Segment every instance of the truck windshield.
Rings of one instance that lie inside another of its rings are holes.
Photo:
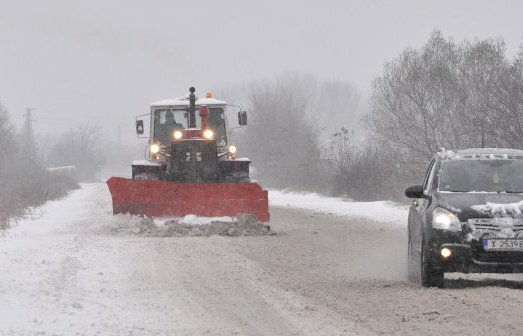
[[[442,163],[441,171],[439,179],[439,190],[451,192],[502,192],[523,193],[523,160],[519,159],[500,159],[496,160],[490,159],[482,160],[451,160]]]
[[[186,109],[158,109],[154,111],[153,118],[154,128],[153,141],[158,142],[163,145],[167,145],[171,143],[173,135],[175,129],[179,129],[183,130],[188,128],[188,113]],[[226,137],[224,109],[220,108],[209,108],[209,121],[211,127],[215,133],[215,137],[218,146],[226,146],[227,141]],[[196,128],[201,128],[201,119],[199,116],[199,108],[196,108]]]

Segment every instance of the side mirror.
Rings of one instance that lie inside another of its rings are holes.
[[[136,131],[137,135],[143,135],[144,133],[144,124],[143,120],[136,120]]]
[[[405,192],[406,197],[411,198],[415,198],[417,199],[422,198],[426,198],[426,195],[424,194],[423,187],[422,185],[413,185],[415,186],[411,186],[406,189]]]
[[[239,111],[238,114],[238,121],[240,126],[244,126],[247,125],[247,112],[245,111]]]

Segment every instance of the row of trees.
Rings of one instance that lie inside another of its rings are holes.
[[[504,41],[492,39],[456,42],[442,36],[441,32],[434,31],[424,46],[418,49],[407,49],[396,58],[385,64],[383,72],[373,83],[369,109],[361,119],[358,91],[349,83],[338,81],[325,82],[309,75],[286,74],[271,80],[244,85],[235,95],[244,97],[250,109],[251,122],[247,132],[242,133],[242,143],[253,160],[260,180],[270,187],[302,189],[347,194],[354,198],[368,200],[389,198],[402,199],[404,187],[412,183],[420,182],[429,160],[441,147],[455,149],[474,147],[502,147],[523,148],[523,51],[513,59],[506,58]],[[354,132],[362,124],[367,134],[363,141],[355,139]]]
[[[385,64],[383,73],[374,81],[371,99],[371,109],[365,117],[365,121],[373,147],[379,150],[380,158],[389,161],[382,174],[388,179],[376,179],[376,185],[401,192],[404,186],[410,183],[419,182],[430,158],[441,148],[460,149],[474,147],[502,147],[523,148],[523,51],[513,59],[507,59],[505,52],[505,46],[503,40],[481,40],[457,42],[444,38],[440,31],[434,31],[424,46],[417,50],[407,49],[397,58]]]
[[[65,195],[67,191],[78,187],[78,182],[92,182],[98,179],[102,169],[107,166],[114,171],[130,171],[130,164],[135,157],[141,154],[142,145],[136,146],[122,144],[119,139],[113,142],[103,138],[99,128],[93,125],[80,126],[69,130],[58,136],[46,134],[35,138],[33,134],[30,115],[27,115],[26,121],[21,129],[17,131],[11,122],[7,109],[0,102],[0,227],[8,223],[7,219],[17,217],[23,214],[27,208],[43,204],[47,200],[59,198]]]
[[[311,75],[287,73],[270,80],[254,82],[221,93],[230,101],[243,100],[250,109],[250,121],[247,130],[240,130],[236,135],[241,144],[240,151],[252,158],[257,173],[256,177],[268,187],[327,192],[346,194],[354,198],[368,200],[402,197],[404,187],[411,183],[419,182],[430,158],[442,147],[456,149],[471,147],[504,147],[523,148],[523,51],[512,60],[505,56],[505,46],[502,40],[481,40],[457,42],[444,38],[439,31],[434,31],[424,46],[418,49],[407,49],[396,58],[385,64],[383,72],[373,83],[369,109],[362,119],[359,91],[349,83],[341,81],[322,81]],[[21,195],[37,195],[28,191],[45,178],[38,177],[43,170],[38,160],[31,160],[26,148],[20,148],[16,133],[9,121],[7,111],[0,107],[0,156],[8,160],[0,160],[0,182],[3,187],[0,209],[9,208],[8,202],[24,203],[9,193],[19,190]],[[92,181],[108,155],[111,160],[122,156],[121,151],[101,150],[99,133],[93,128],[85,127],[66,133],[46,155],[48,166],[72,165],[77,167],[77,179]],[[357,140],[354,133],[363,125],[368,135],[363,141]]]
[[[30,130],[25,127],[21,133],[17,133],[11,123],[7,109],[0,103],[0,226],[6,226],[7,219],[21,215],[27,207],[39,205],[50,199],[61,197],[69,190],[76,187],[76,183],[67,176],[53,173],[45,169],[37,154],[37,148]]]

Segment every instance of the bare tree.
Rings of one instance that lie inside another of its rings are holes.
[[[105,160],[100,144],[100,135],[96,126],[84,126],[67,132],[61,137],[59,142],[51,149],[47,159],[48,163],[52,165],[65,166],[70,165],[76,167],[75,172],[75,177],[80,181],[95,181],[96,175],[103,166]]]
[[[372,110],[366,119],[369,130],[381,141],[402,149],[410,158],[429,158],[440,146],[456,148],[460,147],[465,140],[459,130],[459,119],[464,110],[468,92],[460,87],[459,72],[459,65],[462,61],[462,54],[460,49],[451,41],[444,40],[439,32],[434,32],[425,46],[420,50],[407,50],[397,59],[386,64],[383,75],[375,80],[371,99]]]
[[[523,52],[512,62],[505,57],[505,46],[503,40],[482,40],[455,42],[451,39],[445,39],[439,31],[434,31],[425,45],[418,50],[408,49],[395,59],[385,64],[383,73],[374,81],[371,99],[371,111],[364,117],[369,134],[370,150],[386,159],[389,167],[382,170],[388,172],[383,179],[373,178],[375,185],[379,187],[389,186],[397,190],[414,179],[420,178],[430,157],[442,147],[456,149],[471,147],[509,147],[523,148]],[[362,180],[367,172],[363,171],[353,180]],[[345,175],[354,176],[353,170]],[[369,159],[360,157],[356,156],[356,160]],[[395,188],[390,182],[395,181]]]
[[[491,96],[493,101],[492,108],[494,115],[491,121],[493,131],[491,136],[495,138],[506,146],[523,149],[523,46],[522,50],[517,58],[511,63],[505,66],[502,74],[498,79],[497,84],[492,87]]]
[[[249,85],[247,90],[251,115],[251,121],[247,131],[243,135],[246,151],[253,161],[259,176],[264,184],[274,187],[290,187],[302,189],[315,189],[328,187],[326,182],[321,178],[319,133],[308,114],[310,110],[312,93],[316,85],[314,77],[291,74],[285,74],[271,81],[260,82]]]
[[[15,161],[17,158],[17,150],[14,129],[10,122],[9,115],[7,110],[0,102],[0,182],[0,226],[3,226],[6,222],[7,217],[11,214],[10,198],[9,196],[12,190],[12,175],[15,169]]]
[[[350,169],[352,163],[356,154],[355,143],[353,132],[343,126],[333,134],[327,150],[326,156],[332,163],[334,169],[338,172],[342,172]]]
[[[5,167],[8,165],[10,160],[6,158],[12,158],[17,149],[16,146],[15,136],[15,132],[13,127],[9,119],[9,115],[7,110],[0,102],[0,155],[3,159],[0,162],[0,173],[5,171]]]
[[[467,99],[465,103],[465,110],[459,121],[461,132],[468,136],[468,145],[479,147],[495,147],[504,145],[500,138],[499,120],[503,98],[504,82],[507,77],[510,65],[505,56],[505,46],[503,41],[484,40],[486,41],[464,42],[462,47],[464,56],[460,69],[461,86],[469,92]]]

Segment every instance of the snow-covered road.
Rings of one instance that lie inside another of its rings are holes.
[[[395,334],[399,335],[442,334],[522,335],[523,327],[520,322],[523,303],[523,276],[517,275],[484,279],[479,276],[462,278],[455,276],[447,280],[447,289],[423,289],[408,283],[405,276],[406,242],[405,226],[397,221],[404,208],[396,208],[387,203],[366,204],[367,210],[361,211],[362,205],[337,215],[341,202],[335,209],[308,205],[304,198],[276,195],[271,211],[271,227],[278,235],[257,237],[197,237],[153,238],[110,234],[108,228],[133,220],[126,216],[112,217],[109,193],[103,183],[85,185],[66,199],[48,203],[34,220],[25,220],[0,238],[1,271],[0,280],[0,335],[340,335]],[[364,218],[366,211],[373,220]]]

